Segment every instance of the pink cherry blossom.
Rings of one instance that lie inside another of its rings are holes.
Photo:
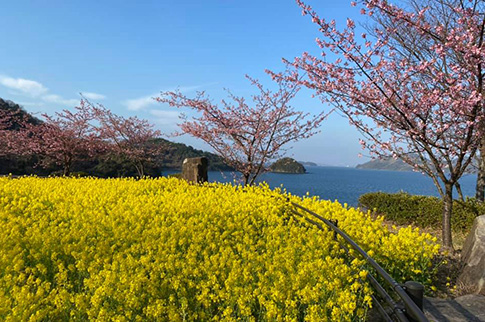
[[[310,16],[321,32],[317,44],[323,54],[316,56],[305,53],[291,61],[285,60],[290,73],[284,74],[269,72],[276,80],[295,83],[313,90],[323,103],[341,111],[362,134],[367,142],[363,145],[376,157],[398,157],[432,178],[444,201],[443,241],[446,247],[452,247],[450,224],[453,188],[460,190],[458,181],[470,164],[479,148],[481,156],[485,159],[485,101],[482,96],[484,75],[485,48],[483,44],[485,24],[484,2],[476,0],[461,3],[461,7],[452,6],[448,0],[430,1],[428,6],[410,11],[384,0],[361,0],[362,14],[374,20],[376,27],[370,30],[363,44],[355,38],[356,25],[349,19],[344,29],[338,29],[335,23],[323,19],[301,0],[297,1],[304,13]]]
[[[296,110],[289,104],[301,87],[297,84],[283,81],[279,83],[279,89],[274,92],[264,88],[257,80],[247,77],[260,93],[251,97],[253,103],[248,103],[245,98],[236,96],[229,92],[229,101],[223,99],[219,105],[215,105],[203,92],[199,92],[195,98],[188,98],[180,92],[163,92],[156,100],[162,103],[167,103],[171,106],[180,108],[186,106],[199,114],[191,118],[184,117],[180,126],[182,133],[187,133],[204,141],[212,147],[216,153],[222,157],[226,163],[241,173],[245,184],[254,184],[258,176],[266,170],[267,163],[279,157],[285,146],[292,142],[307,138],[317,133],[316,129],[326,116],[322,113],[312,116]]]

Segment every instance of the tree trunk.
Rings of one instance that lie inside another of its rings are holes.
[[[453,252],[453,247],[451,229],[451,220],[453,204],[453,198],[452,194],[453,190],[453,184],[449,183],[445,183],[445,194],[443,197],[443,207],[442,230],[442,243],[443,247]]]
[[[475,196],[477,200],[482,202],[484,201],[485,193],[485,137],[481,139],[480,150],[480,154],[478,160],[478,170],[477,177],[476,192],[476,196]]]
[[[461,188],[461,186],[457,181],[455,185],[459,198],[459,200],[463,202],[465,201],[464,198]]]
[[[63,176],[69,176],[70,174],[70,164],[65,164],[63,168]]]
[[[254,176],[250,179],[249,185],[255,185],[257,176],[256,175],[252,175]]]
[[[244,182],[244,186],[247,186],[249,184],[249,180],[250,176],[249,174],[243,174]]]
[[[144,168],[142,163],[141,162],[139,163],[135,163],[135,168],[136,168],[139,179],[143,178],[144,176]]]

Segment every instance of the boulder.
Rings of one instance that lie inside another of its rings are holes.
[[[466,239],[461,255],[464,266],[460,276],[458,278],[458,282],[466,289],[474,290],[474,293],[485,295],[485,214],[476,218],[469,234]]]
[[[183,161],[182,170],[182,178],[188,181],[196,183],[208,182],[208,175],[207,171],[208,165],[208,159],[204,157],[198,157],[196,158],[187,158]]]

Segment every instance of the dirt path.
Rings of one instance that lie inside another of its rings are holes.
[[[431,321],[448,322],[466,322],[485,321],[485,296],[479,295],[465,295],[460,297],[453,299],[425,298],[424,306],[425,314]]]

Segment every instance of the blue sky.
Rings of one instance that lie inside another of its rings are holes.
[[[151,120],[162,132],[171,133],[176,130],[177,116],[180,111],[155,102],[150,98],[162,91],[179,88],[189,96],[197,90],[205,90],[215,101],[225,97],[223,88],[228,88],[237,95],[247,96],[254,92],[243,75],[248,74],[259,79],[270,88],[273,84],[263,70],[283,71],[282,57],[291,59],[305,51],[316,52],[315,38],[319,33],[308,17],[304,17],[294,0],[238,1],[234,0],[176,1],[66,1],[62,0],[36,1],[2,1],[0,25],[0,97],[22,104],[31,113],[50,113],[75,106],[79,101],[81,92],[94,102],[102,103],[116,113],[127,116],[135,115]],[[342,116],[334,115],[322,124],[321,132],[312,138],[293,144],[287,154],[299,160],[329,165],[352,166],[368,160],[357,157],[361,150],[358,140],[359,135]],[[357,9],[350,6],[350,1],[323,1],[308,1],[322,16],[343,23],[346,17],[360,19]],[[292,103],[297,108],[314,114],[325,108],[318,99],[311,99],[309,91],[303,91]],[[209,149],[206,145],[193,138],[183,136],[173,139],[200,148]]]

